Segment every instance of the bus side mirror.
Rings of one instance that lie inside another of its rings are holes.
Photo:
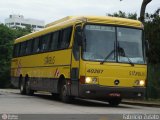
[[[78,43],[79,46],[83,45],[82,44],[83,34],[82,30],[83,31],[81,27],[82,26],[77,26],[76,28],[76,32],[75,36],[76,34],[76,39]]]

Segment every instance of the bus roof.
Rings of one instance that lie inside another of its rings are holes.
[[[85,22],[92,23],[107,24],[114,25],[127,26],[139,28],[143,28],[143,26],[141,22],[137,20],[133,20],[124,18],[113,17],[103,16],[68,16],[66,17],[61,19],[53,22],[46,25],[45,28],[39,31],[32,33],[29,34],[21,37],[15,40],[15,44],[20,42],[25,41],[29,39],[32,39],[36,37],[44,35],[53,31],[56,30],[63,28],[65,28],[67,26],[73,25],[75,23]]]

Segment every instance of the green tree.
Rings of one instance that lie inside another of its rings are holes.
[[[116,17],[127,18],[137,20],[137,14],[135,13],[130,13],[126,14],[125,12],[119,11],[117,12],[116,12],[112,14],[108,14],[108,16]]]
[[[9,29],[9,28],[2,24],[0,26],[0,34],[1,32],[0,37],[0,87],[7,87],[6,85],[10,84],[9,83],[9,76],[10,72],[9,74],[10,68],[10,62],[12,50],[12,46],[13,40],[15,37],[14,30]]]
[[[146,17],[144,25],[145,25],[145,35],[147,40],[149,40],[150,46],[149,57],[149,61],[151,64],[155,64],[160,63],[160,46],[159,48],[160,44],[160,9],[158,9],[155,13],[151,14],[146,13]]]
[[[15,39],[22,36],[27,34],[31,32],[31,29],[24,29],[20,28],[14,29],[9,28],[6,26],[2,24],[0,24],[0,88],[2,88],[9,87],[10,85],[10,69],[11,61],[10,63],[12,56],[13,45],[14,39]]]

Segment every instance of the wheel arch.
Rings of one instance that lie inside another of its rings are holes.
[[[58,93],[60,93],[60,89],[62,84],[65,79],[65,76],[62,74],[61,74],[58,79],[57,90]]]

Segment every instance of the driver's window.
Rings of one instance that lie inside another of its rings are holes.
[[[116,40],[115,27],[110,26],[96,25],[86,25],[85,28],[84,32],[85,36],[85,50],[83,54],[83,58],[86,60],[101,61],[102,61],[109,55],[110,55],[107,60],[108,61],[116,62],[115,55],[115,42]]]
[[[79,41],[81,33],[77,30],[81,28],[81,26],[76,26],[75,31],[74,39],[73,46],[73,54],[76,61],[78,61],[80,58],[80,52],[79,45],[78,41]]]

